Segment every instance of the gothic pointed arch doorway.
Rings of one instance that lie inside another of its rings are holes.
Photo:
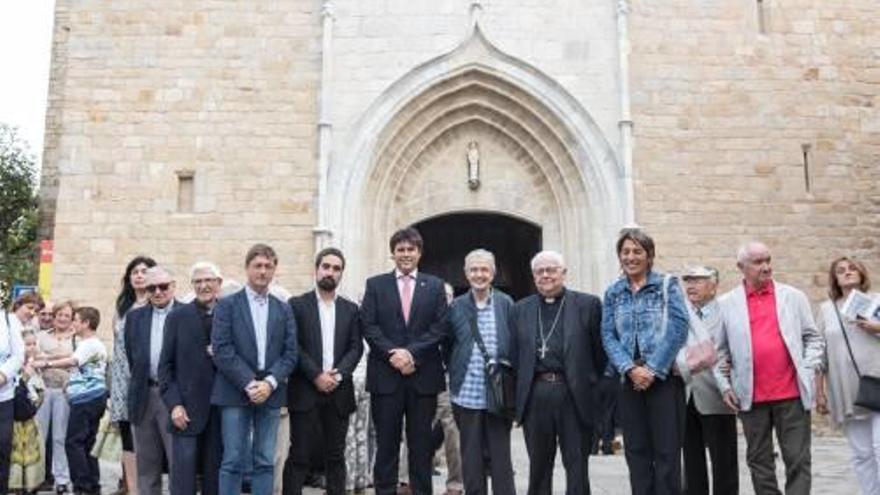
[[[425,247],[419,269],[440,277],[452,285],[457,295],[466,291],[469,286],[463,272],[464,257],[471,251],[480,248],[486,249],[493,253],[496,259],[496,274],[494,285],[517,300],[532,293],[533,285],[529,267],[530,260],[542,247],[542,229],[538,225],[506,215],[488,212],[468,212],[439,215],[419,222],[414,225],[420,232],[425,242]]]

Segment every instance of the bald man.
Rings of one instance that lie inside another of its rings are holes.
[[[786,494],[809,494],[811,485],[810,428],[810,413],[815,391],[815,375],[820,368],[825,343],[815,324],[806,295],[796,288],[774,281],[769,247],[759,242],[749,242],[740,248],[737,255],[737,264],[744,281],[719,299],[723,329],[719,335],[719,365],[730,359],[731,371],[729,379],[719,372],[716,376],[725,402],[730,408],[739,412],[747,445],[746,459],[750,470],[754,490],[757,495],[781,493],[777,485],[772,435],[775,429],[786,470]]]

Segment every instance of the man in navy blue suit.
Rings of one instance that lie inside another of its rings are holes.
[[[271,495],[273,491],[275,445],[281,406],[285,404],[286,379],[296,365],[296,326],[291,307],[268,292],[278,261],[275,251],[265,244],[256,244],[249,249],[245,261],[247,283],[244,289],[220,300],[215,309],[211,341],[217,373],[212,390],[211,403],[221,407],[223,451],[219,480],[219,491],[223,494],[240,494],[246,454],[252,451],[253,465],[251,480],[251,493],[255,495]]]
[[[160,395],[158,370],[164,335],[164,325],[167,317],[174,306],[175,281],[169,271],[159,265],[148,269],[146,273],[146,286],[150,304],[130,312],[126,318],[124,333],[125,352],[131,372],[128,397],[129,419],[133,427],[134,444],[137,453],[138,493],[145,495],[159,495],[162,491],[162,478],[163,458],[171,465],[171,437],[168,425],[169,413]]]
[[[364,335],[370,347],[367,369],[367,389],[371,394],[371,409],[377,437],[377,450],[374,471],[374,483],[377,495],[392,495],[396,493],[401,432],[405,417],[410,486],[416,495],[430,494],[432,490],[431,479],[432,466],[431,424],[436,410],[437,394],[446,388],[439,344],[445,336],[444,318],[447,306],[442,280],[417,270],[423,247],[422,237],[416,229],[409,227],[398,231],[391,237],[389,245],[395,265],[395,271],[371,277],[367,282],[362,308]]]
[[[171,495],[191,495],[196,493],[196,476],[198,471],[203,473],[202,495],[216,495],[218,491],[218,475],[221,454],[219,409],[211,405],[211,394],[216,370],[212,360],[211,341],[213,311],[220,293],[222,278],[219,268],[212,263],[200,262],[192,266],[190,278],[196,297],[192,303],[177,306],[166,319],[164,338],[159,367],[160,392],[170,414],[173,462],[170,467]]]

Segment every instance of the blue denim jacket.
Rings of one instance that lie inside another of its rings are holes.
[[[628,280],[624,275],[609,286],[604,295],[601,329],[603,344],[611,365],[623,377],[634,365],[634,358],[637,341],[641,357],[649,369],[660,379],[666,379],[677,353],[686,341],[688,329],[688,314],[679,284],[675,277],[670,277],[667,293],[667,328],[661,328],[662,312],[662,288],[664,274],[649,271],[646,284],[633,294],[630,288]]]

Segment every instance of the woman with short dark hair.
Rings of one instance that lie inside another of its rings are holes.
[[[616,244],[617,255],[623,274],[605,292],[602,315],[602,332],[603,344],[611,364],[624,380],[619,400],[619,407],[624,436],[625,455],[629,469],[633,495],[679,495],[681,491],[681,455],[685,418],[685,392],[683,380],[673,372],[672,368],[676,355],[685,342],[688,330],[688,314],[679,284],[675,278],[653,270],[655,248],[653,239],[640,229],[628,228],[623,230]]]

